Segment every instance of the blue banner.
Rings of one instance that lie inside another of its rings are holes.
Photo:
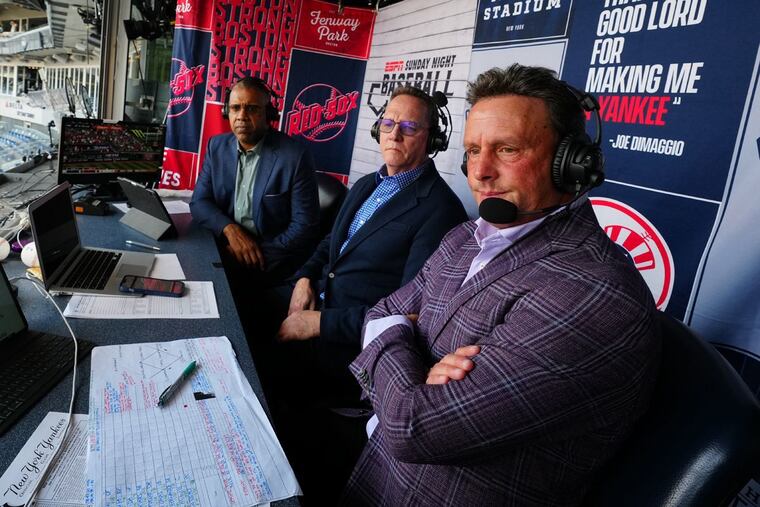
[[[292,137],[304,140],[317,161],[318,170],[347,176],[349,172],[358,117],[362,85],[367,61],[310,52],[295,49],[293,53],[281,129]]]
[[[479,48],[501,43],[505,40],[516,41],[524,41],[566,36],[572,4],[572,0],[479,0],[477,12],[478,19],[476,26],[474,41],[474,47]]]

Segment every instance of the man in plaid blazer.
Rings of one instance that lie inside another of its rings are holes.
[[[373,406],[377,417],[370,439],[343,494],[344,505],[577,505],[600,468],[617,449],[647,405],[659,361],[660,344],[653,317],[655,309],[650,292],[634,266],[600,228],[587,197],[571,193],[552,181],[551,170],[557,146],[567,136],[583,136],[585,119],[577,98],[548,69],[515,66],[487,71],[470,84],[467,100],[473,105],[465,126],[466,171],[469,185],[478,204],[487,198],[506,199],[525,212],[506,224],[492,216],[465,223],[453,229],[411,282],[381,301],[366,315],[363,351],[350,367]]]

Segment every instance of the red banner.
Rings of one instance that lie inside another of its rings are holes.
[[[175,28],[190,28],[208,31],[211,29],[211,19],[212,9],[204,2],[199,2],[195,0],[178,0],[176,6],[176,17]]]
[[[221,117],[221,108],[231,86],[243,77],[254,76],[265,80],[276,94],[275,103],[277,110],[283,111],[288,80],[296,41],[311,52],[303,52],[306,58],[325,58],[320,52],[365,59],[369,52],[375,13],[370,9],[345,8],[340,14],[334,5],[316,0],[178,0],[172,65],[171,92],[164,169],[160,186],[175,189],[192,189],[200,171],[209,137],[229,131],[229,122]],[[341,113],[345,125],[336,136],[354,139],[355,121],[346,124],[350,107],[351,101],[336,95],[335,114]],[[314,153],[315,157],[325,159],[321,167],[348,172],[347,163],[336,167],[334,162],[342,153]],[[332,78],[326,81],[327,86],[345,89],[345,83]],[[358,97],[350,97],[355,103]]]
[[[339,11],[336,5],[318,0],[304,0],[299,18],[299,23],[296,43],[296,47],[344,56],[351,56],[367,60],[369,56],[375,13],[371,10],[346,7]]]

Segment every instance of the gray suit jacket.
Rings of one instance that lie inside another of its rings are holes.
[[[366,447],[346,488],[344,503],[351,505],[574,505],[580,503],[587,486],[646,408],[658,365],[660,344],[653,318],[655,309],[651,294],[638,272],[601,230],[588,202],[575,209],[554,214],[461,286],[478,248],[473,236],[474,224],[469,221],[451,231],[414,280],[377,304],[367,315],[367,321],[394,314],[419,313],[416,334],[400,324],[385,331],[359,355],[350,367],[375,408],[380,424]],[[475,366],[465,379],[441,385],[424,385],[429,368],[446,354],[468,344],[480,344],[481,352],[473,358]]]

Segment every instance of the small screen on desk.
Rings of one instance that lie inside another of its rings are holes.
[[[69,254],[79,246],[79,238],[70,195],[67,189],[59,192],[38,208],[32,210],[36,238],[36,245],[45,278],[53,276]]]
[[[117,177],[125,177],[135,181],[150,182],[158,180],[162,165],[165,137],[165,126],[159,124],[128,122],[118,122],[103,120],[63,117],[62,121],[60,149],[59,154],[59,182],[68,181],[74,184],[97,184],[115,181]]]
[[[21,315],[15,300],[11,291],[11,288],[4,274],[0,275],[0,343],[6,338],[24,330],[26,326],[23,318]]]

